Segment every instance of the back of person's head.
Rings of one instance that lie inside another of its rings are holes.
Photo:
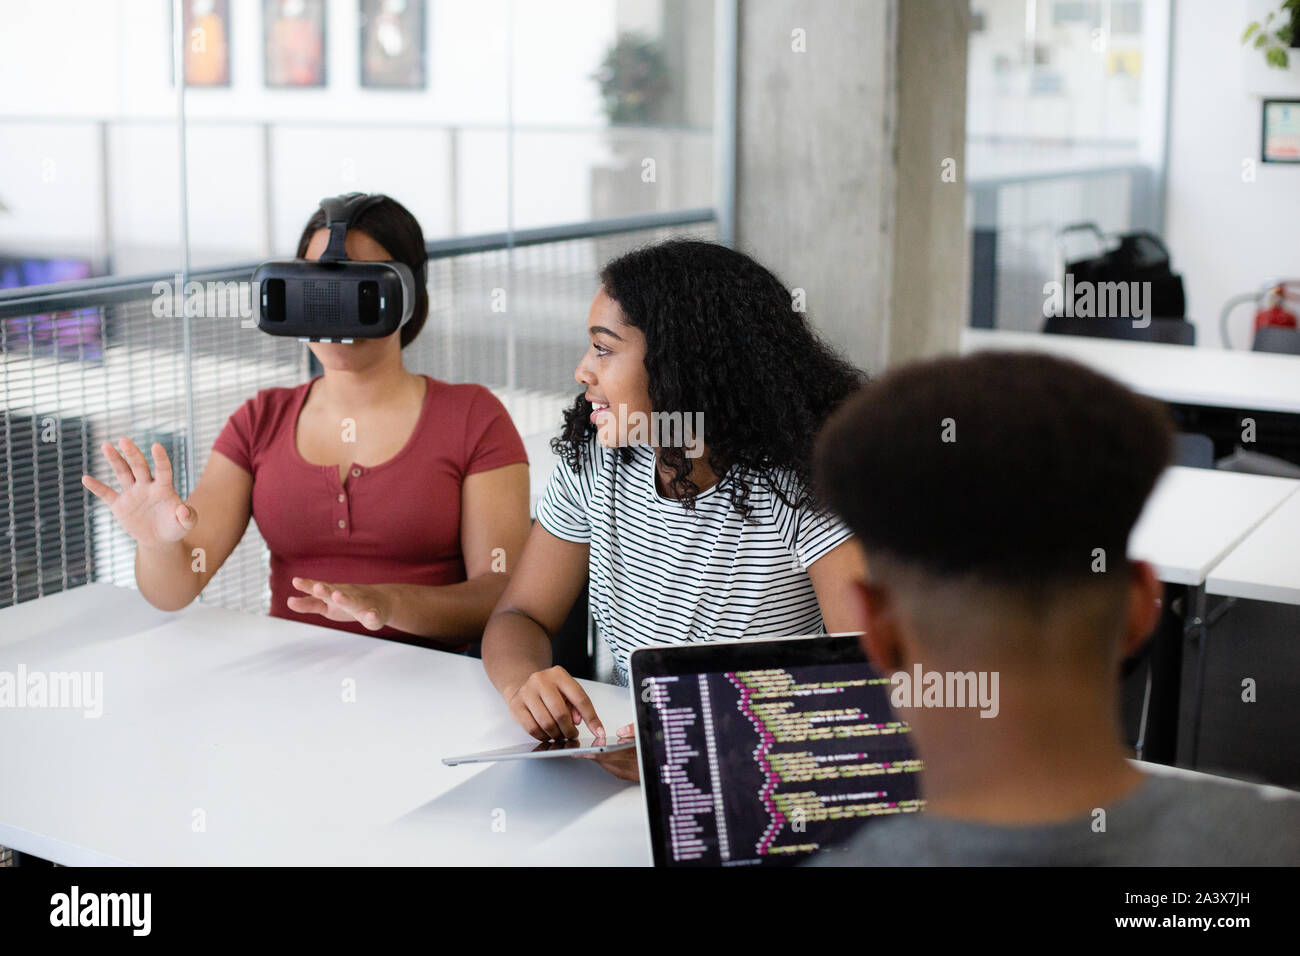
[[[859,538],[866,555],[870,580],[887,588],[914,611],[916,638],[935,650],[967,652],[985,658],[1033,652],[1016,644],[1046,620],[1065,623],[1079,641],[1052,651],[1053,660],[1112,653],[1097,630],[1120,630],[1131,569],[1126,554],[1130,532],[1171,453],[1172,428],[1164,407],[1079,364],[1037,353],[984,352],[965,357],[946,357],[898,367],[863,389],[833,415],[818,439],[815,470],[818,489]],[[983,633],[994,646],[955,648],[968,635]]]
[[[404,205],[385,195],[382,200],[365,209],[349,227],[349,231],[358,231],[366,234],[386,250],[394,261],[400,262],[410,267],[415,286],[415,298],[412,315],[400,330],[400,345],[404,348],[417,337],[426,321],[429,307],[428,292],[428,254],[421,226],[416,218]],[[324,211],[318,208],[305,225],[299,241],[296,256],[303,259],[314,234],[327,225]]]

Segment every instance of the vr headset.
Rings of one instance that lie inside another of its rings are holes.
[[[321,200],[329,235],[328,246],[317,262],[295,259],[266,261],[257,267],[252,279],[260,293],[259,329],[272,335],[297,337],[301,341],[352,343],[356,338],[377,338],[391,335],[412,317],[417,286],[410,267],[397,261],[361,262],[349,260],[345,250],[345,233],[364,211],[387,198],[381,194],[368,195],[355,192]]]

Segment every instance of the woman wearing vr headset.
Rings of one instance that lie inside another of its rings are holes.
[[[428,313],[426,248],[421,228],[409,211],[389,197],[351,195],[330,206],[346,216],[346,232],[336,228],[350,261],[404,263],[414,280],[411,316],[397,331],[382,337],[309,344],[324,373],[297,387],[265,389],[231,415],[188,502],[174,491],[171,465],[161,444],[152,445],[154,471],[131,439],[101,446],[122,488],[119,492],[87,475],[82,484],[109,505],[115,518],[137,543],[135,574],[141,592],[154,606],[171,611],[188,605],[218,571],[254,517],[270,552],[271,615],[447,649],[459,649],[477,639],[521,551],[529,528],[528,465],[522,442],[503,405],[482,385],[446,383],[406,370],[401,352],[419,333]],[[331,238],[324,208],[309,220],[298,243],[297,258],[319,261]]]
[[[566,413],[564,430],[551,445],[562,458],[550,480],[520,563],[487,625],[482,648],[485,669],[517,722],[537,739],[573,738],[581,722],[600,738],[606,732],[585,691],[562,667],[552,665],[550,637],[560,627],[589,576],[592,614],[613,655],[618,683],[626,683],[629,653],[645,644],[849,630],[853,579],[862,559],[847,527],[820,508],[809,490],[813,439],[830,412],[861,385],[865,377],[818,339],[778,278],[742,253],[712,243],[676,240],[633,251],[606,265],[586,323],[590,344],[574,375],[585,390]],[[617,776],[635,778],[634,749],[595,758]]]

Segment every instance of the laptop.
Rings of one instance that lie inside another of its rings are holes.
[[[889,703],[890,682],[874,673],[861,651],[857,633],[826,636],[736,640],[640,648],[629,657],[640,768],[653,861],[656,866],[798,865],[818,852],[833,852],[863,825],[922,809],[918,783],[921,766],[912,746],[910,728],[894,716]]]

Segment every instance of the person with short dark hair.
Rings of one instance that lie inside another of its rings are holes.
[[[1158,620],[1162,588],[1150,563],[1127,560],[1128,537],[1171,453],[1172,428],[1165,408],[1078,364],[1036,353],[987,352],[920,362],[893,370],[843,404],[819,435],[815,457],[816,485],[853,531],[865,552],[866,576],[854,590],[864,649],[877,672],[892,678],[895,708],[912,729],[923,767],[924,812],[869,821],[845,847],[823,851],[814,864],[1123,864],[1142,865],[1279,864],[1300,862],[1300,800],[1204,775],[1162,776],[1140,772],[1127,758],[1120,725],[1120,664],[1148,638]],[[964,691],[976,685],[993,692],[974,703]]]
[[[201,592],[242,538],[252,516],[270,552],[270,615],[442,649],[463,650],[478,638],[528,534],[528,465],[522,441],[503,404],[483,385],[443,382],[405,368],[402,351],[419,333],[428,316],[427,252],[420,224],[403,205],[385,195],[361,212],[345,233],[345,249],[352,261],[402,261],[415,277],[414,312],[402,328],[385,337],[308,344],[324,373],[293,388],[265,388],[230,415],[190,497],[182,502],[173,485],[171,464],[161,443],[152,445],[153,468],[130,438],[100,447],[121,484],[118,491],[86,474],[82,484],[110,507],[117,522],[137,542],[136,577],[142,596],[164,611],[185,607]],[[318,209],[305,225],[296,250],[298,259],[318,260],[328,244],[325,213]]]

